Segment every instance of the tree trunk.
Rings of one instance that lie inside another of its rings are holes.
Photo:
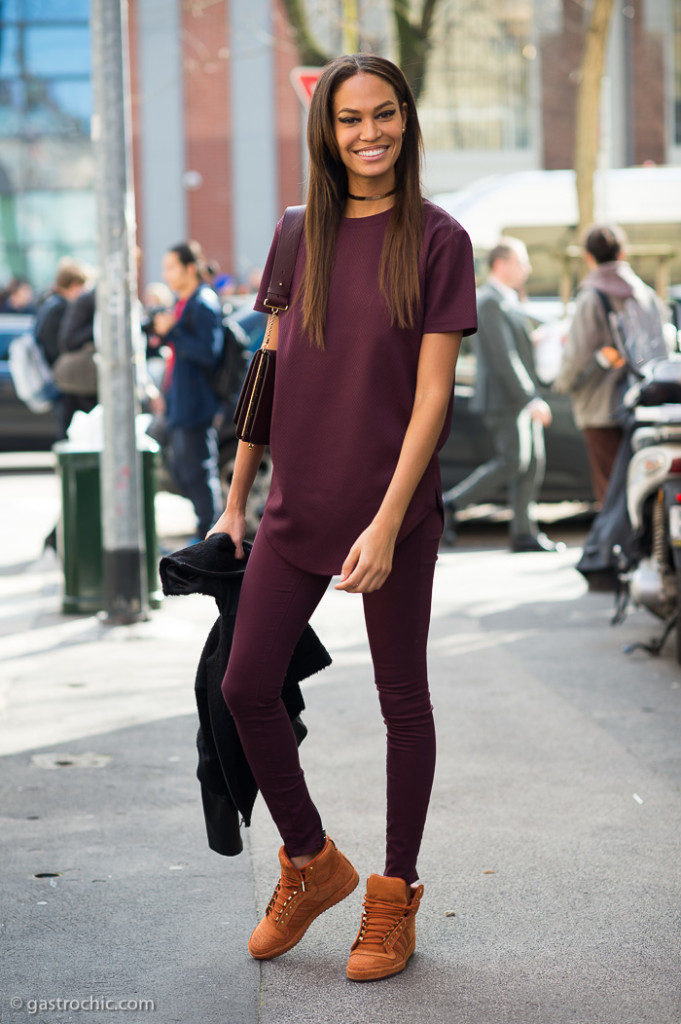
[[[424,85],[434,13],[440,0],[422,0],[422,7],[416,19],[412,16],[409,0],[392,0],[393,16],[395,20],[398,46],[398,57],[397,62],[404,72],[417,101]],[[294,33],[301,63],[305,65],[320,66],[328,62],[333,55],[324,51],[314,38],[310,29],[304,0],[283,0],[287,16]],[[345,21],[344,36],[344,45],[348,51],[356,50],[359,44],[359,26],[356,0],[344,0],[343,7]]]
[[[417,101],[424,87],[433,18],[439,0],[424,0],[419,19],[415,22],[412,18],[409,0],[393,0],[392,6],[396,27],[399,53],[398,62],[406,77]]]
[[[574,161],[579,215],[579,230],[581,238],[584,231],[594,221],[594,174],[596,169],[600,142],[601,82],[604,70],[606,47],[614,0],[593,0],[593,8],[586,34],[584,50],[581,64],[579,88],[577,102]]]
[[[322,66],[330,60],[332,56],[319,47],[310,30],[303,0],[283,0],[289,22],[294,32],[301,64],[309,66]]]

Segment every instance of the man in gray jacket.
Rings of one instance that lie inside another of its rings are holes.
[[[554,551],[563,545],[556,545],[540,532],[530,513],[530,504],[536,500],[544,476],[545,466],[544,428],[550,425],[552,416],[549,406],[538,394],[532,344],[518,306],[518,295],[531,271],[527,250],[521,240],[503,236],[490,252],[488,258],[489,274],[477,297],[478,331],[473,340],[477,358],[476,383],[471,409],[480,412],[494,445],[494,456],[444,495],[445,504],[454,515],[463,505],[490,500],[501,487],[506,487],[513,516],[510,528],[510,542],[512,551]]]
[[[626,237],[616,225],[594,225],[586,236],[584,257],[589,271],[579,287],[574,314],[563,353],[561,367],[553,386],[556,391],[570,394],[576,425],[583,431],[587,448],[595,497],[599,503],[603,503],[623,432],[619,417],[622,391],[628,371],[609,322],[609,312],[620,313],[626,309],[627,321],[642,338],[649,357],[664,351],[663,330],[664,307],[654,292],[633,271],[625,259]]]

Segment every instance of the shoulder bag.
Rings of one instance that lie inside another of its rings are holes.
[[[92,340],[77,349],[63,351],[54,363],[53,368],[54,379],[59,390],[66,394],[88,396],[97,394],[97,374],[95,362],[95,345]]]
[[[274,378],[277,352],[268,348],[270,338],[276,316],[288,309],[291,284],[304,221],[305,206],[286,208],[275,254],[270,282],[264,303],[271,311],[262,347],[252,357],[235,410],[234,419],[237,437],[251,446],[268,444],[274,393]]]

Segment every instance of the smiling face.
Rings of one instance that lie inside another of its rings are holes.
[[[342,82],[333,96],[334,131],[340,157],[347,170],[349,192],[358,195],[378,194],[391,190],[395,182],[395,165],[401,152],[403,131],[406,125],[406,104],[400,105],[393,87],[378,75],[359,73]]]

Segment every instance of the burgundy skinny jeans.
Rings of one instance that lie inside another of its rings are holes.
[[[294,731],[281,698],[282,683],[296,643],[329,584],[329,577],[307,573],[284,561],[260,531],[249,558],[241,590],[232,648],[222,690],[232,715],[253,774],[290,857],[309,853],[323,846],[323,824],[307,789]],[[436,509],[395,548],[392,572],[380,590],[363,596],[365,617],[380,706],[387,732],[387,807],[385,876],[401,877],[410,885],[418,879],[416,865],[432,786],[435,764],[435,731],[427,677],[426,650],[430,616],[433,576],[442,524],[441,513]],[[361,798],[359,778],[355,798],[359,819]]]

